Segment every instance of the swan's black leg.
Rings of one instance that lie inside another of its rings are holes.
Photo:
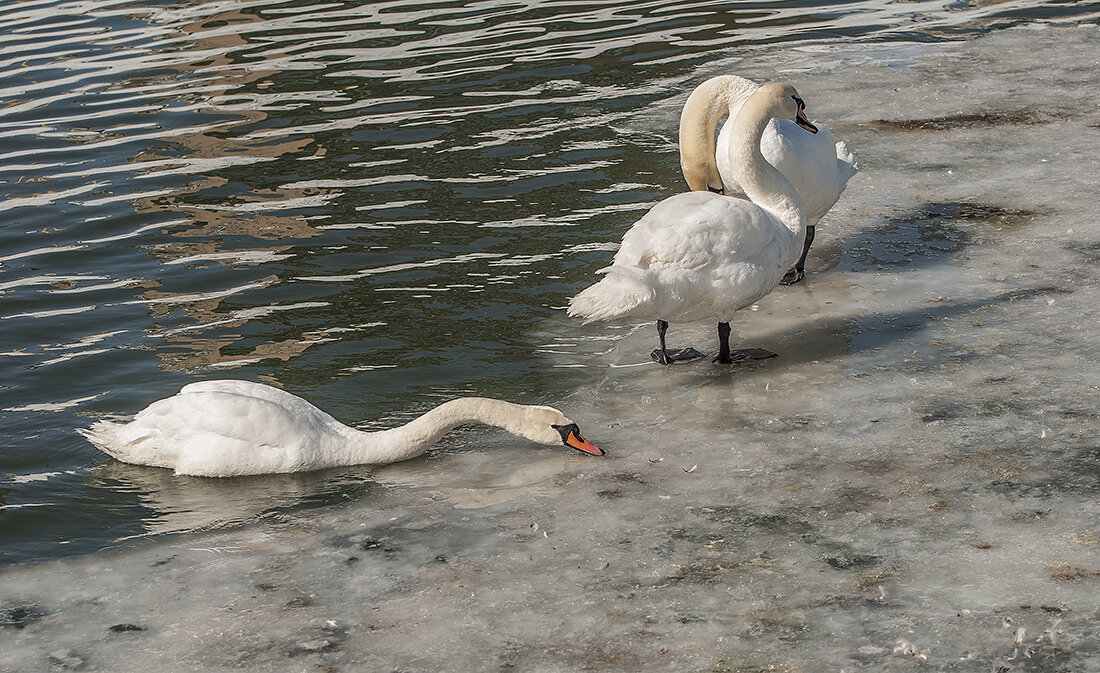
[[[803,250],[801,255],[795,266],[788,271],[780,282],[783,285],[792,285],[801,281],[805,276],[805,262],[810,248],[815,236],[815,226],[808,225],[806,229],[806,235]]]
[[[729,341],[731,330],[729,322],[718,323],[719,354],[714,358],[714,362],[724,364],[733,364],[776,357],[777,353],[758,348],[730,350]]]
[[[731,328],[729,322],[719,322],[717,328],[719,343],[719,354],[714,358],[714,362],[725,364],[731,364],[730,354],[729,337],[731,332]]]
[[[702,357],[701,353],[691,347],[670,352],[666,350],[665,334],[668,327],[668,322],[660,319],[657,322],[657,328],[659,339],[660,348],[652,351],[651,356],[655,361],[665,365],[670,365],[678,361],[684,361],[693,360]]]
[[[666,321],[658,319],[656,325],[659,338],[659,349],[650,354],[658,362],[667,366],[673,363],[669,358],[666,347],[665,335],[669,324]]]

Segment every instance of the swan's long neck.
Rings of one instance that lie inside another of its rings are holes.
[[[466,424],[477,423],[503,428],[518,435],[525,407],[504,401],[485,398],[470,397],[452,400],[442,404],[403,426],[383,431],[367,432],[347,428],[346,444],[341,449],[341,464],[389,463],[408,459],[421,455],[453,428]]]
[[[796,237],[805,236],[805,213],[802,199],[788,179],[777,169],[765,159],[760,149],[762,136],[772,118],[767,100],[754,96],[743,105],[734,119],[729,150],[730,163],[742,188],[751,201],[772,214],[791,230]]]
[[[715,131],[721,118],[736,111],[746,99],[758,86],[749,80],[735,76],[718,76],[708,80],[697,87],[688,98],[682,110],[679,131],[679,141],[682,171],[690,189],[696,191],[725,188],[715,158],[716,145]]]

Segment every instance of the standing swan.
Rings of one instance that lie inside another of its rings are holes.
[[[854,158],[843,142],[837,142],[825,126],[816,123],[819,133],[812,135],[804,133],[787,120],[777,119],[769,123],[760,141],[763,156],[790,180],[803,200],[807,223],[807,232],[801,256],[780,282],[786,285],[797,283],[805,277],[805,260],[815,235],[815,225],[837,201],[849,180],[858,171]],[[755,83],[739,76],[717,76],[702,83],[690,95],[682,111],[680,125],[681,168],[690,188],[696,191],[714,191],[731,196],[745,197],[745,191],[737,179],[726,150],[732,139],[732,120],[749,96],[760,87]],[[719,134],[716,151],[715,130],[721,117],[728,115],[729,119]]]
[[[771,292],[797,257],[805,235],[805,218],[801,199],[787,178],[763,158],[760,149],[760,138],[773,116],[793,120],[809,132],[817,131],[804,115],[804,103],[790,84],[773,83],[763,86],[744,103],[732,126],[735,142],[729,145],[729,160],[751,201],[700,191],[677,194],[658,203],[627,231],[610,267],[601,270],[607,276],[570,300],[569,315],[585,317],[587,322],[625,317],[656,319],[660,346],[651,356],[663,364],[701,357],[693,348],[669,353],[664,344],[668,321],[718,320],[719,350],[716,362],[727,363],[776,355],[759,349],[730,353],[728,322],[735,311],[750,305]]]
[[[345,465],[391,463],[419,456],[451,429],[470,422],[497,426],[541,444],[556,445],[563,443],[591,455],[603,455],[603,451],[583,438],[576,424],[552,407],[519,405],[487,398],[460,398],[446,402],[405,425],[379,432],[364,432],[346,426],[300,397],[267,385],[239,380],[210,380],[186,385],[174,396],[154,402],[126,423],[100,421],[79,432],[101,450],[123,462],[174,469],[177,474],[212,477],[298,472]]]

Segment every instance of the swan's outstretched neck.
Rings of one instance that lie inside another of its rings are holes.
[[[802,200],[790,181],[777,169],[765,159],[761,151],[761,138],[772,117],[769,108],[772,100],[763,96],[753,95],[739,110],[733,122],[732,136],[737,141],[731,142],[728,149],[730,161],[738,181],[751,201],[774,215],[796,235],[801,237],[805,230],[805,213]]]
[[[387,463],[409,459],[422,454],[449,431],[463,424],[478,423],[502,428],[516,434],[522,434],[519,430],[526,407],[505,401],[486,398],[469,397],[452,400],[444,403],[402,426],[384,431],[366,432],[349,429],[351,449],[356,455],[349,464],[364,463]]]

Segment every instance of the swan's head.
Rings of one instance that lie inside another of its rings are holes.
[[[586,440],[581,434],[577,424],[568,418],[561,412],[551,407],[541,406],[531,406],[524,415],[523,427],[519,428],[517,433],[530,440],[545,445],[559,445],[563,444],[587,454],[599,456],[604,455],[604,451]]]
[[[774,117],[784,118],[794,122],[799,126],[812,133],[817,133],[817,127],[810,122],[805,113],[805,104],[794,87],[788,83],[779,82],[763,85],[758,93],[769,97]]]

